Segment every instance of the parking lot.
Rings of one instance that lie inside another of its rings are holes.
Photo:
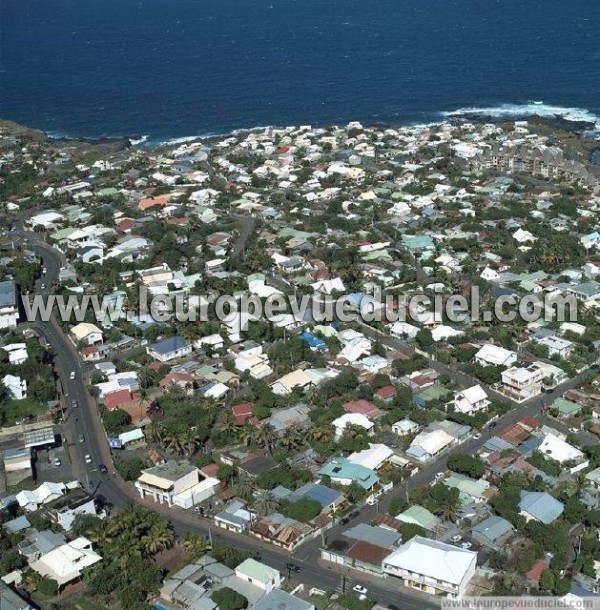
[[[67,482],[74,480],[73,470],[69,458],[64,449],[63,445],[59,446],[39,449],[37,452],[37,458],[35,464],[35,468],[38,481]]]

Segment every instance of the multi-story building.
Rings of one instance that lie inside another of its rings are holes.
[[[169,506],[177,505],[186,509],[207,499],[215,494],[220,483],[218,479],[212,478],[201,479],[199,469],[189,463],[170,461],[164,464],[143,470],[135,485],[142,498],[148,497],[161,504],[165,503]]]
[[[540,394],[542,390],[542,383],[544,376],[543,370],[533,364],[526,367],[511,367],[502,373],[502,379],[500,387],[500,391],[514,400],[518,402],[522,402]]]
[[[386,557],[383,561],[383,571],[387,574],[402,579],[404,585],[432,594],[457,598],[464,597],[469,582],[474,575],[476,567],[477,553],[475,552],[418,536],[416,536]]]

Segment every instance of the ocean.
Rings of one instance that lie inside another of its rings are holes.
[[[0,6],[0,116],[59,136],[95,137],[143,135],[148,143],[269,125],[346,123],[351,120],[391,124],[436,122],[456,109],[476,109],[497,115],[558,114],[600,122],[600,1],[592,0],[287,0],[3,0]]]

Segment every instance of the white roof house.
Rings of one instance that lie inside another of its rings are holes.
[[[43,576],[47,577],[56,581],[60,587],[79,578],[83,569],[91,566],[102,560],[102,557],[92,549],[92,544],[86,537],[80,537],[70,542],[62,545],[43,555],[37,560],[30,564],[31,569]]]
[[[500,366],[511,366],[517,361],[517,353],[502,347],[490,344],[484,344],[481,348],[475,355],[475,362],[483,366],[491,365]]]
[[[536,241],[538,239],[530,232],[519,228],[512,236],[517,242],[523,244],[523,243],[532,242]]]
[[[412,339],[418,334],[419,328],[406,322],[396,321],[390,328],[390,332],[396,336],[405,337]]]
[[[67,491],[67,486],[62,483],[45,482],[34,490],[24,490],[18,493],[15,497],[21,507],[28,511],[34,511],[38,509],[40,505],[48,503],[62,496]]]
[[[303,370],[297,370],[283,376],[270,385],[272,392],[278,395],[285,395],[290,394],[295,387],[305,388],[311,385],[312,381],[311,377]]]
[[[465,594],[468,584],[475,572],[477,556],[476,552],[460,548],[444,543],[416,536],[383,559],[383,569],[385,573],[404,579],[405,586],[411,586],[426,592],[435,594],[446,593],[449,597],[460,598]]]
[[[437,342],[446,340],[451,337],[462,335],[463,331],[455,329],[447,325],[440,325],[431,330],[433,341]]]
[[[18,376],[15,376],[10,374],[6,374],[1,381],[8,391],[13,399],[20,400],[27,398],[27,381]]]
[[[348,456],[348,461],[354,464],[362,466],[370,469],[376,471],[393,456],[394,452],[384,444],[370,444],[368,449],[357,452],[355,452]]]
[[[549,433],[545,437],[538,449],[543,454],[561,463],[573,460],[577,461],[582,459],[584,455],[580,450],[574,447],[554,434]]]
[[[484,410],[489,406],[490,402],[484,389],[478,384],[457,393],[454,399],[454,407],[456,411],[465,414],[470,414]]]
[[[423,459],[427,459],[436,455],[441,451],[455,442],[455,438],[443,430],[435,430],[431,431],[423,431],[414,438],[408,451],[409,454],[414,454],[419,456]]]
[[[364,428],[369,434],[373,434],[374,423],[368,419],[365,415],[358,413],[346,413],[333,421],[332,424],[335,428],[335,436],[337,440],[342,437],[347,426],[352,425],[358,426]]]
[[[481,271],[480,278],[481,278],[487,281],[497,281],[500,277],[498,272],[488,266],[487,267],[486,266],[482,272]]]
[[[70,333],[72,338],[75,343],[83,342],[88,345],[92,345],[103,341],[102,331],[97,326],[91,323],[82,322],[71,328]]]
[[[406,436],[418,432],[420,428],[419,424],[407,418],[395,422],[392,426],[392,432],[400,436]]]

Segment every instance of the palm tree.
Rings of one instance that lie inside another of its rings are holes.
[[[443,520],[455,522],[460,514],[460,500],[452,501],[450,500],[441,507],[439,511],[439,515]]]
[[[184,537],[182,543],[186,556],[189,561],[194,561],[206,553],[210,548],[208,541],[203,537],[196,535],[191,532],[186,532]]]
[[[249,446],[255,442],[257,434],[257,429],[248,421],[246,421],[245,425],[240,429],[239,433],[240,441]]]
[[[166,525],[167,524],[159,524],[153,525],[141,539],[142,548],[149,555],[153,555],[161,551],[172,547],[175,539],[173,533]]]
[[[256,439],[263,447],[267,448],[269,452],[271,452],[273,444],[277,438],[277,434],[273,426],[268,423],[264,423],[258,430]]]
[[[155,442],[160,443],[164,441],[165,434],[164,425],[157,421],[153,421],[146,427],[145,432],[146,436]]]
[[[507,589],[513,593],[517,592],[521,587],[523,583],[523,579],[521,575],[516,572],[508,572],[504,577],[503,584]]]
[[[234,492],[240,497],[246,499],[250,498],[254,490],[254,483],[252,479],[243,471],[239,471],[237,476],[234,481],[233,486]]]
[[[237,429],[234,417],[231,411],[227,410],[224,411],[217,424],[217,430],[222,434],[228,437],[231,437]]]
[[[280,445],[289,451],[295,451],[299,450],[303,447],[305,443],[305,439],[297,428],[290,428],[286,430],[284,435],[280,441]]]
[[[331,426],[317,426],[312,428],[309,432],[309,437],[311,441],[316,442],[325,443],[330,442],[333,438],[334,434],[333,430]]]
[[[180,454],[184,454],[186,449],[188,440],[187,437],[187,431],[173,431],[168,433],[164,436],[163,442],[166,448],[170,449]]]
[[[190,429],[183,434],[186,444],[185,450],[190,458],[197,451],[201,444],[201,438],[196,430]]]
[[[256,500],[253,505],[254,510],[261,516],[265,516],[270,514],[274,512],[278,507],[278,503],[277,501],[271,492],[265,492],[259,496]]]

